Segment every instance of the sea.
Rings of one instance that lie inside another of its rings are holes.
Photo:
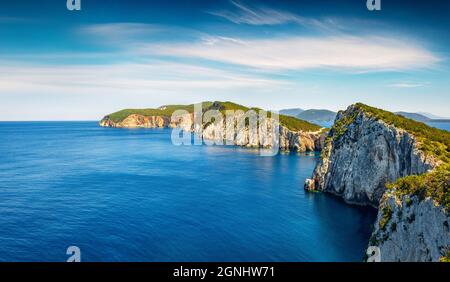
[[[348,205],[335,196],[322,193],[306,193],[303,188],[304,179],[310,177],[319,158],[318,154],[281,153],[273,157],[261,156],[258,150],[227,146],[176,146],[171,143],[171,129],[119,129],[98,127],[97,122],[0,122],[0,261],[29,262],[63,262],[70,258],[69,246],[79,249],[81,262],[194,262],[212,261],[216,262],[253,261],[261,262],[282,261],[296,262],[323,261],[363,261],[376,214],[373,208]],[[436,126],[449,125],[442,122]]]

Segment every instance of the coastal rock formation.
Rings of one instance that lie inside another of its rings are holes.
[[[100,121],[100,126],[106,127],[123,128],[153,128],[168,127],[171,123],[170,118],[162,116],[145,116],[136,114],[132,114],[124,119],[123,121],[119,122],[115,122],[110,119],[106,117]]]
[[[272,119],[268,118],[258,127],[253,130],[247,126],[240,129],[235,125],[237,130],[233,136],[227,136],[227,126],[225,118],[221,123],[213,123],[204,127],[202,135],[204,140],[212,140],[225,143],[230,145],[234,145],[246,147],[262,148],[269,148],[273,146],[274,142],[278,142],[279,148],[286,151],[305,152],[321,151],[325,137],[325,133],[320,130],[315,132],[292,131]],[[272,135],[275,133],[273,129],[274,126],[278,126],[279,140],[274,140]],[[264,134],[260,134],[261,130],[264,130]],[[235,119],[239,119],[238,115]]]
[[[193,122],[193,115],[191,114],[181,115],[173,118],[165,116],[146,116],[138,114],[131,114],[121,121],[114,121],[107,116],[102,119],[98,124],[103,127],[124,128],[172,128],[179,127],[187,131],[192,130]]]
[[[194,132],[201,135],[204,140],[213,141],[219,144],[234,145],[246,147],[263,148],[268,148],[273,147],[277,142],[280,149],[288,151],[304,152],[308,151],[312,152],[321,150],[324,143],[326,133],[321,129],[313,131],[301,130],[292,130],[277,121],[270,118],[266,119],[254,129],[250,129],[248,125],[242,126],[238,126],[238,121],[245,112],[241,111],[233,116],[232,123],[232,127],[236,130],[230,134],[228,133],[227,122],[231,122],[225,118],[221,120],[196,125],[194,122],[194,114],[190,113],[173,117],[165,116],[161,115],[157,116],[148,116],[134,113],[129,115],[118,121],[113,120],[110,116],[106,116],[99,122],[100,126],[106,127],[123,128],[173,128],[177,127],[189,132]],[[274,126],[278,126],[278,131],[280,135],[279,140],[275,140],[272,136]],[[211,108],[216,111],[221,107],[221,103],[213,103]],[[261,134],[263,132],[268,134]]]
[[[388,191],[384,196],[380,206],[373,233],[370,240],[369,245],[380,247],[381,261],[385,262],[408,261],[418,262],[439,261],[448,256],[450,243],[450,233],[449,228],[450,218],[448,213],[445,209],[430,198],[421,200],[416,196],[406,195],[402,197],[396,196],[394,192]]]
[[[448,133],[427,127],[426,125],[395,116],[391,113],[356,103],[337,115],[335,123],[330,131],[321,154],[321,159],[314,171],[312,178],[305,181],[305,189],[322,191],[341,196],[347,202],[360,205],[369,205],[379,209],[369,246],[380,247],[381,261],[438,261],[444,258],[448,258],[450,242],[449,223],[449,200],[450,170],[448,164]],[[431,144],[430,150],[425,144]],[[409,129],[404,129],[399,124]]]
[[[438,162],[433,158],[425,155],[423,151],[418,149],[416,138],[406,131],[387,124],[382,120],[373,117],[353,105],[344,112],[340,112],[336,118],[335,125],[331,130],[325,142],[325,147],[322,152],[320,161],[314,171],[312,179],[307,180],[305,187],[308,190],[316,190],[329,192],[343,197],[346,202],[377,207],[384,192],[386,183],[392,182],[401,177],[413,174],[422,174],[437,166]]]

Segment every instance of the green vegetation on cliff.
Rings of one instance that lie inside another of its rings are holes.
[[[359,113],[355,112],[350,115],[346,115],[341,117],[332,127],[331,129],[332,133],[332,138],[333,140],[337,140],[342,136],[344,135],[347,130],[349,125],[354,122],[358,114]]]
[[[449,190],[450,182],[450,132],[431,127],[423,123],[409,119],[399,115],[360,103],[353,105],[356,110],[342,116],[332,127],[330,137],[326,138],[328,142],[336,141],[345,134],[348,128],[356,119],[363,112],[367,117],[382,121],[387,124],[406,131],[415,137],[418,143],[418,148],[426,154],[440,160],[441,164],[431,172],[420,175],[414,175],[408,176],[398,179],[393,183],[387,184],[387,189],[393,189],[395,195],[400,198],[405,195],[416,196],[421,200],[430,197],[445,208],[448,211],[450,211],[450,194]],[[380,222],[384,226],[379,226],[383,229],[388,221],[389,215]],[[390,213],[384,213],[386,216]]]
[[[382,217],[379,223],[380,227],[380,229],[385,230],[386,230],[387,223],[391,220],[393,211],[392,212],[392,208],[388,205],[386,205],[382,210]]]
[[[432,172],[420,175],[413,175],[404,177],[399,179],[395,182],[387,185],[387,189],[394,189],[395,195],[400,198],[406,195],[413,196],[417,196],[421,200],[430,197],[445,208],[448,211],[450,211],[450,165],[446,164],[440,166],[434,170]]]
[[[416,196],[421,200],[430,197],[436,202],[444,207],[446,211],[450,211],[450,192],[449,188],[450,184],[450,132],[431,127],[423,123],[400,116],[393,113],[358,103],[356,107],[367,114],[383,121],[388,124],[404,130],[415,136],[418,142],[420,150],[442,161],[441,165],[431,172],[420,175],[414,175],[408,176],[398,179],[393,183],[387,185],[387,189],[394,189],[394,193],[400,198],[405,195]]]
[[[394,113],[371,107],[361,103],[359,103],[354,106],[367,114],[383,121],[388,124],[404,130],[415,136],[419,143],[421,150],[434,156],[446,163],[450,163],[450,132],[431,127],[423,123],[394,114]]]
[[[185,110],[190,113],[194,112],[194,104],[189,105],[168,105],[155,109],[125,109],[111,114],[106,117],[115,122],[121,122],[129,116],[135,114],[146,116],[164,116],[169,117],[177,110]],[[293,131],[319,131],[321,127],[312,123],[292,117],[284,115],[279,115],[280,124]],[[236,111],[241,110],[245,112],[249,110],[259,111],[262,109],[256,108],[251,108],[231,102],[202,102],[203,111],[212,110],[217,110],[224,114],[228,111]]]
[[[447,251],[445,256],[444,256],[440,258],[440,262],[445,262],[449,263],[450,261],[450,251]]]

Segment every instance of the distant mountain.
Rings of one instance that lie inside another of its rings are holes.
[[[312,109],[304,110],[300,108],[292,108],[280,110],[279,114],[290,116],[326,127],[330,127],[334,122],[337,113],[329,110],[323,109]],[[417,121],[426,123],[429,122],[449,122],[450,124],[450,119],[441,117],[429,113],[423,112],[415,113],[400,111],[399,112],[395,112],[395,114]]]
[[[295,117],[299,114],[303,112],[304,112],[304,110],[300,108],[291,108],[289,109],[284,109],[279,111],[279,113],[285,115]]]
[[[450,118],[442,117],[443,116],[438,116],[430,113],[424,112],[419,112],[417,113],[427,117],[431,119],[436,119],[441,120],[450,119]]]
[[[319,109],[310,109],[304,111],[296,116],[297,118],[302,119],[307,121],[326,122],[333,122],[336,116],[336,112],[330,111],[331,110]]]
[[[427,113],[415,113],[401,112],[397,112],[394,114],[400,115],[407,118],[417,121],[426,123],[431,122],[450,123],[450,119],[443,118],[430,114],[424,115]],[[434,117],[436,118],[431,118],[430,116]]]
[[[417,121],[422,122],[428,122],[433,120],[423,115],[418,113],[401,112],[397,112],[394,114],[400,115],[407,118]]]

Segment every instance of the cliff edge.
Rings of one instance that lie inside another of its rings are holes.
[[[340,196],[348,203],[373,206],[379,210],[370,245],[380,247],[382,261],[438,261],[447,257],[450,243],[449,222],[450,146],[450,133],[436,129],[391,113],[362,104],[355,104],[337,115],[334,125],[326,138],[320,161],[314,170],[312,178],[305,181],[305,189],[327,192]]]

